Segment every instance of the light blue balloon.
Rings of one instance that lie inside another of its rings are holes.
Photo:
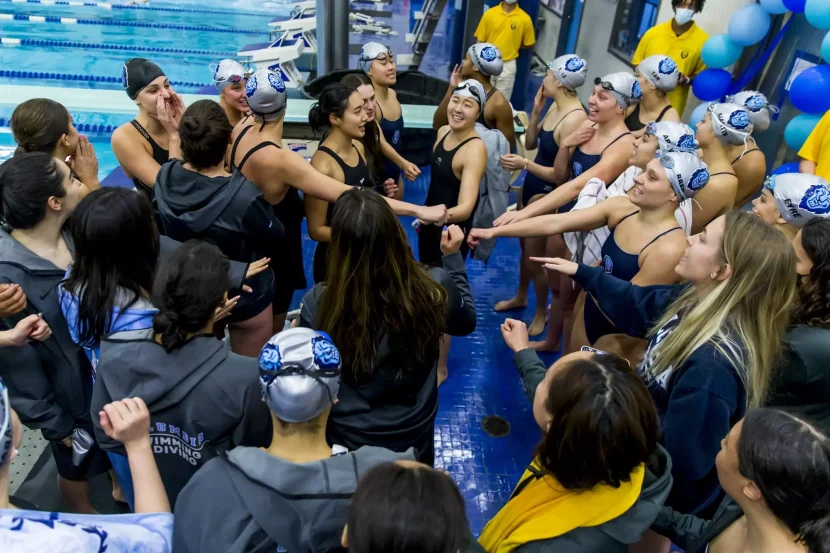
[[[787,7],[782,0],[760,0],[760,4],[763,9],[767,12],[771,14],[782,14],[789,11]]]
[[[821,29],[830,29],[830,3],[826,0],[807,0],[805,7],[805,15],[809,23],[815,27]]]
[[[806,114],[799,114],[791,119],[785,129],[784,138],[788,146],[795,151],[799,151],[813,130],[821,119],[822,115]]]
[[[797,162],[792,162],[786,163],[774,169],[771,174],[776,175],[792,173],[798,173],[800,163],[796,161]]]
[[[822,58],[826,60],[830,60],[830,32],[828,32],[822,42],[821,46],[821,50]]]
[[[708,39],[702,49],[701,55],[703,60],[707,67],[716,68],[725,68],[737,62],[743,52],[743,48],[730,40],[728,34],[719,34]]]
[[[728,34],[730,39],[736,44],[740,46],[748,46],[753,45],[759,42],[766,36],[769,31],[771,23],[770,15],[757,4],[752,4],[743,7],[734,12],[729,21],[728,28]]]
[[[690,117],[689,125],[694,129],[696,129],[697,125],[703,120],[709,108],[710,102],[703,102],[698,106],[694,109]]]

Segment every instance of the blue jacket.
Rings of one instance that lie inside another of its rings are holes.
[[[672,457],[674,486],[666,503],[679,512],[697,515],[713,513],[723,495],[717,476],[715,461],[722,440],[746,412],[746,389],[738,369],[711,343],[705,344],[694,351],[682,364],[654,377],[646,372],[658,344],[676,328],[680,321],[679,316],[651,336],[648,349],[638,370],[645,380],[654,399],[662,421],[662,444]],[[687,289],[688,284],[639,287],[606,274],[602,268],[581,265],[573,278],[595,297],[602,310],[621,332],[644,340],[669,305]]]

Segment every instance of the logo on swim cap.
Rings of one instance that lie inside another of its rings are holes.
[[[280,75],[274,72],[268,74],[268,79],[269,83],[274,89],[280,93],[285,93],[285,85]]]
[[[695,171],[692,176],[688,185],[689,189],[696,192],[702,188],[708,183],[710,175],[707,169],[702,168]]]
[[[608,255],[604,255],[604,268],[606,273],[608,274],[612,274],[613,272],[613,266],[614,268],[613,260]]]
[[[276,372],[282,368],[282,357],[278,346],[267,342],[262,351],[259,360],[259,366],[262,371],[266,371],[274,374],[268,374],[264,372],[261,372],[261,378],[264,383],[269,384],[277,376]]]
[[[736,129],[741,130],[747,128],[750,122],[750,119],[748,115],[745,111],[736,111],[729,115],[728,121],[729,125]]]
[[[128,76],[128,69],[126,64],[122,66],[122,67],[121,77],[122,85],[125,89],[129,87]]]
[[[489,46],[482,49],[480,53],[481,58],[489,62],[493,61],[498,58],[498,53],[494,47]]]
[[[677,70],[677,64],[669,57],[662,59],[658,65],[658,71],[662,74],[669,75],[673,73]]]
[[[247,81],[246,86],[246,95],[249,99],[253,96],[257,89],[258,84],[256,76],[252,75]]]
[[[329,369],[340,367],[341,360],[339,352],[332,342],[325,336],[312,337],[312,351],[315,363],[318,367]]]
[[[400,132],[399,130],[395,130],[393,134],[393,141],[392,139],[393,144],[397,144],[399,141],[400,136]]]
[[[830,190],[820,184],[809,186],[799,204],[799,208],[817,215],[824,215],[830,213]]]
[[[695,137],[693,135],[685,134],[680,137],[677,143],[678,148],[681,148],[690,150],[694,149],[696,145]]]
[[[632,90],[631,97],[633,99],[637,99],[642,97],[642,93],[639,81],[635,80],[632,86]]]
[[[758,95],[754,95],[747,99],[745,103],[746,107],[754,112],[760,111],[762,109],[766,107],[766,102],[762,97]]]
[[[583,168],[580,162],[574,162],[572,168],[574,176],[578,176],[582,174],[583,170]]]
[[[576,72],[581,70],[585,66],[585,62],[581,58],[577,57],[572,57],[566,61],[565,65],[565,69],[572,72]]]

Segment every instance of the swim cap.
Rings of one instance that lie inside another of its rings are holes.
[[[642,94],[641,88],[638,81],[631,73],[623,72],[616,72],[608,75],[602,78],[595,78],[595,84],[612,93],[616,98],[618,103],[624,110],[640,101]]]
[[[669,92],[675,89],[678,83],[680,73],[677,65],[671,57],[660,55],[654,55],[646,58],[636,67],[646,79],[659,90],[663,92]]]
[[[341,378],[341,355],[327,334],[309,329],[296,327],[283,331],[271,338],[262,350],[259,359],[260,374],[263,396],[268,407],[280,420],[291,423],[307,422],[317,417],[333,405],[338,395]]]
[[[358,68],[364,71],[364,73],[368,73],[371,65],[374,60],[386,55],[391,58],[393,54],[390,48],[379,43],[375,42],[369,42],[363,46],[360,52],[358,60]]]
[[[734,103],[714,103],[709,106],[708,110],[711,114],[711,118],[715,133],[724,144],[731,145],[745,144],[754,127],[746,109]]]
[[[548,63],[548,67],[552,72],[557,81],[567,89],[573,91],[585,82],[587,75],[587,65],[585,61],[578,56],[571,54],[561,56]]]
[[[697,155],[687,152],[667,152],[658,150],[655,156],[664,168],[674,191],[680,202],[692,198],[708,183],[710,176],[707,166]]]
[[[499,76],[503,70],[503,60],[500,50],[494,45],[490,43],[478,43],[473,45],[468,49],[468,53],[475,68],[486,76]]]
[[[486,93],[482,84],[474,79],[468,79],[458,84],[452,93],[454,95],[471,98],[478,102],[480,108],[486,101]]]
[[[726,101],[743,107],[746,109],[753,124],[753,129],[760,132],[768,129],[770,124],[770,113],[778,114],[779,110],[777,106],[770,105],[765,95],[756,91],[749,90],[739,92],[734,95],[726,97]]]
[[[269,69],[260,69],[248,78],[246,85],[246,94],[251,112],[257,117],[265,121],[272,121],[278,119],[286,107],[286,88],[280,74]]]
[[[215,68],[211,67],[214,71],[213,80],[220,93],[226,88],[234,84],[242,82],[245,78],[246,72],[243,66],[238,61],[227,59],[223,59]]]
[[[669,152],[688,152],[693,153],[697,150],[699,145],[694,132],[691,127],[681,122],[665,121],[659,122],[651,122],[646,125],[645,134],[653,135],[657,137],[659,144],[658,150]]]
[[[0,377],[0,468],[4,467],[9,461],[13,448],[13,427],[8,392],[8,390]]]
[[[773,193],[779,213],[789,224],[798,227],[802,227],[810,220],[817,217],[824,218],[830,218],[830,184],[824,179],[816,175],[801,173],[789,173],[770,176],[765,183],[765,187]]]
[[[122,85],[129,97],[134,101],[140,92],[156,79],[166,75],[157,64],[143,58],[132,58],[125,63],[122,68]]]

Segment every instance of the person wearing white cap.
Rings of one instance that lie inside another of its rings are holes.
[[[363,447],[351,452],[339,444],[328,444],[326,437],[327,423],[341,387],[341,354],[327,334],[306,328],[291,328],[272,337],[262,350],[259,359],[261,398],[269,410],[273,427],[271,442],[267,448],[239,447],[208,462],[183,490],[175,507],[173,549],[180,552],[277,551],[330,551],[339,544],[349,500],[362,476],[378,463],[415,459],[412,449],[399,454],[380,447]]]
[[[778,107],[770,104],[767,98],[763,93],[752,90],[747,90],[725,97],[726,103],[733,103],[743,107],[747,110],[753,125],[754,132],[762,132],[769,128],[771,121],[771,114],[775,114],[779,113]]]
[[[671,92],[677,85],[680,74],[677,65],[670,57],[662,55],[655,55],[646,58],[636,67],[634,73],[640,85],[642,96],[641,101],[627,111],[626,126],[637,136],[641,136],[648,122],[673,121],[680,121],[680,117],[667,98],[667,93]]]
[[[245,93],[246,77],[247,73],[245,69],[239,62],[229,59],[223,59],[215,66],[210,66],[213,71],[213,81],[220,94],[220,104],[227,116],[231,126],[235,126],[245,117],[249,115],[247,97]]]
[[[675,213],[681,202],[690,199],[707,184],[709,175],[706,165],[694,154],[686,152],[666,152],[658,151],[643,173],[634,179],[634,186],[627,195],[610,198],[591,207],[562,214],[548,215],[491,229],[473,229],[470,233],[473,240],[504,236],[522,237],[556,235],[574,231],[588,231],[606,226],[612,230],[601,248],[599,257],[606,273],[619,279],[643,285],[672,284],[679,280],[673,269],[682,257],[687,246],[686,235],[678,224]],[[586,297],[584,309],[584,343],[573,343],[582,335],[582,329],[574,328],[571,349],[589,345],[636,360],[645,348],[642,342],[632,344],[613,335],[621,333],[599,308],[592,297]]]
[[[757,146],[751,135],[754,129],[754,125],[748,111],[745,107],[731,103],[714,103],[709,106],[709,113],[715,133],[726,147],[727,154],[739,182],[734,207],[739,208],[748,202],[761,188],[766,176],[766,158],[764,154]]]
[[[278,249],[283,253],[280,259],[272,259],[272,267],[276,269],[276,292],[273,307],[275,332],[281,330],[295,289],[305,289],[306,285],[302,256],[302,220],[305,212],[297,190],[332,203],[350,187],[324,175],[312,167],[299,155],[281,148],[284,118],[287,97],[284,82],[278,73],[261,68],[247,79],[246,93],[253,118],[234,128],[230,161],[231,167],[240,171],[249,180],[255,183],[263,193],[266,200],[274,206],[274,212],[285,227],[285,238]],[[386,200],[397,214],[414,216],[425,222],[443,224],[446,218],[446,209],[443,205],[422,207],[388,198]]]
[[[575,90],[584,83],[587,73],[587,66],[584,60],[575,55],[569,54],[558,58],[548,63],[546,76],[535,98],[525,138],[525,147],[528,151],[539,150],[533,163],[518,157],[509,157],[502,160],[503,167],[508,170],[520,170],[527,167],[518,208],[523,208],[553,190],[555,184],[536,175],[539,167],[552,168],[558,152],[561,141],[575,131],[588,118]],[[521,239],[522,253],[519,275],[519,288],[515,297],[495,303],[495,311],[499,312],[524,307],[527,302],[529,284],[532,280],[536,297],[536,309],[534,317],[528,328],[529,336],[540,335],[545,327],[547,317],[548,275],[536,264],[529,262],[528,257],[544,255],[548,238],[536,238]],[[558,344],[561,323],[553,322],[548,333],[553,333]],[[541,119],[541,113],[548,99],[552,99],[553,103],[545,116]],[[558,296],[558,278],[554,284]],[[551,316],[558,317],[558,311]]]
[[[800,173],[786,173],[788,174],[773,175],[766,180],[761,195],[752,201],[752,213],[779,230],[790,240],[794,239],[799,229],[812,219],[817,218],[830,219],[830,183],[815,175]]]
[[[488,43],[478,43],[471,46],[461,64],[456,66],[450,76],[449,87],[441,103],[435,112],[433,119],[433,127],[436,131],[448,124],[447,107],[457,86],[464,80],[471,79],[478,81],[486,91],[484,105],[477,121],[489,129],[497,129],[504,135],[512,150],[515,145],[515,134],[513,116],[513,111],[508,98],[491,83],[491,77],[502,73],[503,63],[501,54],[497,47]]]

